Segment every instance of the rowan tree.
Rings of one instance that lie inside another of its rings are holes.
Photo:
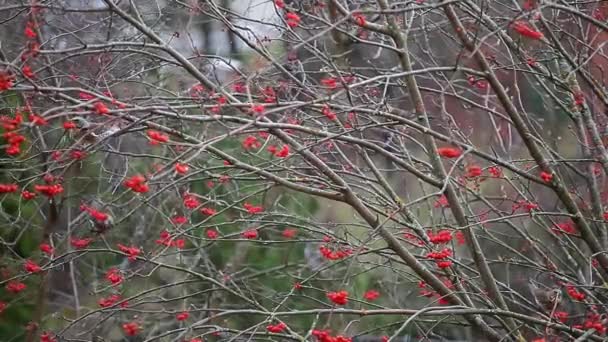
[[[603,341],[607,330],[608,225],[607,77],[608,5],[605,1],[484,0],[273,0],[116,0],[88,1],[0,0],[0,109],[2,134],[0,158],[0,267],[0,339],[10,341],[191,341],[280,340],[343,342],[359,340],[396,341],[411,336],[418,340],[510,341]]]

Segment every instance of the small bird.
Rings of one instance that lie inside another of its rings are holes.
[[[102,234],[111,229],[114,224],[114,220],[112,215],[108,209],[101,210],[95,209],[103,206],[101,203],[95,203],[95,200],[91,205],[81,204],[81,210],[88,214],[88,221],[92,223],[91,231],[98,234]]]
[[[530,282],[529,287],[536,303],[539,307],[545,310],[551,311],[555,309],[560,303],[562,298],[562,294],[561,289],[544,287],[544,288],[539,287],[536,283]]]
[[[77,128],[76,133],[74,137],[76,140],[84,142],[85,145],[90,145],[96,143],[105,139],[120,131],[120,127],[114,124],[110,125],[107,123],[92,123],[83,117],[77,116],[71,119],[76,123]]]
[[[94,126],[89,121],[84,118],[80,116],[73,117],[72,121],[76,123],[77,130],[75,136],[74,134],[74,139],[81,140],[87,144],[92,144],[98,141],[98,134],[94,132]]]
[[[114,223],[113,219],[111,215],[108,215],[107,219],[106,219],[102,221],[92,220],[94,226],[91,231],[98,234],[102,234],[112,228]]]

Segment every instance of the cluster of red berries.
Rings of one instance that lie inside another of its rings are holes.
[[[432,231],[428,231],[427,234],[431,243],[436,244],[445,244],[451,241],[452,239],[452,233],[448,230],[442,230],[435,234]]]
[[[35,191],[43,194],[48,197],[53,197],[59,194],[63,193],[64,189],[62,185],[60,184],[44,184],[42,185],[38,184],[33,186]]]
[[[117,245],[117,246],[121,252],[125,253],[128,257],[128,260],[133,261],[140,255],[141,251],[139,248],[132,246],[127,246],[120,244]]]
[[[248,149],[256,149],[260,148],[262,144],[261,143],[255,136],[251,135],[249,135],[243,140],[242,144],[243,148]]]
[[[135,175],[130,178],[124,182],[124,186],[129,188],[133,191],[139,193],[144,193],[148,191],[149,187],[144,176],[140,175]]]
[[[566,286],[566,291],[571,298],[578,301],[583,301],[586,297],[585,293],[581,291],[578,291],[573,285],[569,284],[567,285]]]
[[[119,302],[120,307],[124,308],[128,306],[128,302],[124,301],[120,302],[122,298],[121,297],[121,296],[117,294],[113,294],[109,296],[108,297],[99,299],[98,301],[98,305],[103,308],[106,308],[114,305]]]
[[[3,135],[3,137],[9,145],[5,149],[6,154],[13,156],[18,155],[21,151],[21,144],[26,141],[26,137],[16,132],[23,121],[22,115],[18,111],[13,118],[6,116],[0,117],[0,121],[5,132]]]
[[[283,145],[281,149],[279,149],[274,145],[272,145],[268,147],[268,151],[278,158],[284,158],[288,156],[290,151],[289,145]]]
[[[346,305],[348,301],[348,292],[344,290],[339,290],[341,291],[332,292],[328,292],[327,295],[328,299],[329,299],[334,303],[338,305]]]
[[[586,319],[585,320],[582,325],[577,325],[573,327],[587,330],[591,329],[595,329],[599,334],[603,334],[606,333],[607,327],[603,324],[602,323],[602,319],[600,314],[593,312],[588,314]]]
[[[319,342],[352,342],[352,339],[341,335],[333,336],[331,336],[329,332],[326,330],[316,330],[316,329],[312,331],[312,335],[316,337],[318,341]]]
[[[248,229],[241,233],[241,236],[246,239],[255,239],[258,237],[258,233],[257,229],[253,228],[249,229]]]
[[[446,259],[452,256],[452,250],[448,248],[446,248],[441,251],[435,252],[430,252],[427,254],[427,258],[434,259],[436,263],[439,268],[446,268],[451,266],[452,265],[452,261]]]
[[[281,322],[274,325],[268,325],[266,330],[272,333],[279,333],[283,332],[286,327],[287,327],[285,323]]]
[[[352,250],[349,248],[342,248],[335,250],[334,250],[330,248],[325,245],[320,245],[319,250],[322,256],[328,260],[339,260],[347,257],[352,254]]]
[[[181,249],[185,247],[185,240],[183,239],[174,239],[168,231],[165,230],[160,233],[160,239],[157,239],[156,242],[157,244],[166,246],[175,247]]]
[[[263,212],[263,210],[264,210],[262,206],[256,206],[251,204],[247,202],[246,201],[243,205],[244,209],[250,214],[257,214]]]
[[[154,130],[147,130],[147,135],[150,139],[150,144],[153,145],[158,145],[161,143],[165,143],[169,141],[169,136],[158,131]]]
[[[200,204],[200,202],[194,195],[190,194],[185,194],[183,197],[183,203],[185,207],[189,209],[193,209],[199,206]]]
[[[301,19],[300,16],[295,13],[291,12],[289,12],[285,14],[285,18],[288,26],[292,28],[297,27],[300,23]]]
[[[7,193],[12,193],[17,191],[18,189],[18,185],[16,184],[0,184],[0,194]]]
[[[462,150],[458,148],[450,147],[439,147],[441,148],[437,148],[437,153],[441,156],[445,158],[455,158],[459,157],[462,153]]]
[[[336,113],[332,111],[328,105],[324,105],[322,109],[322,114],[328,118],[329,120],[333,121],[337,119],[337,117]]]

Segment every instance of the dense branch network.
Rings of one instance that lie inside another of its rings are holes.
[[[85,1],[1,1],[0,106],[3,135],[0,168],[2,279],[0,313],[28,312],[12,321],[6,337],[45,341],[139,338],[143,341],[177,341],[278,339],[344,342],[366,337],[394,342],[408,334],[424,339],[538,341],[603,340],[606,332],[608,259],[607,193],[608,152],[606,148],[608,7],[604,2],[376,0],[234,1],[105,1],[92,5]]]

